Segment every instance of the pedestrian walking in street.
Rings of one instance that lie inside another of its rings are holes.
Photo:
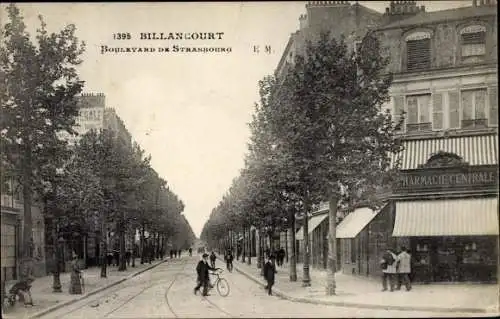
[[[130,266],[132,254],[130,250],[127,250],[125,254],[125,255],[127,266]]]
[[[286,254],[284,249],[280,247],[280,249],[278,251],[278,264],[281,268],[283,265],[283,264],[285,257]]]
[[[177,251],[178,250],[174,249],[174,257],[177,258]]]
[[[216,256],[214,252],[212,251],[210,255],[210,261],[211,267],[215,268],[215,266]]]
[[[208,289],[210,284],[209,279],[209,270],[210,270],[214,271],[219,269],[217,268],[211,267],[208,263],[208,254],[204,253],[202,256],[202,260],[199,261],[196,268],[197,276],[197,285],[194,289],[194,294],[196,295],[200,288],[203,286],[202,296],[207,296],[208,294]]]
[[[113,262],[113,252],[111,251],[109,251],[106,256],[107,260],[108,266],[112,266]]]
[[[73,253],[73,259],[71,263],[71,269],[72,269],[70,277],[70,286],[69,293],[72,294],[81,294],[83,293],[82,288],[82,284],[80,280],[80,273],[81,271],[79,265],[78,257],[77,255]]]
[[[192,256],[192,248],[189,248],[189,256]]]
[[[265,257],[264,272],[264,276],[267,282],[267,285],[265,289],[268,291],[268,295],[272,295],[272,286],[274,285],[275,281],[275,277],[276,269],[273,261],[274,257],[272,254],[271,256],[267,256]]]
[[[226,253],[224,258],[225,258],[227,270],[230,272],[232,272],[233,268],[233,261],[234,257],[231,250],[229,248]]]
[[[390,248],[384,254],[381,261],[381,267],[383,272],[382,281],[383,288],[382,291],[387,291],[387,281],[389,281],[390,291],[394,291],[395,282],[397,274],[397,267],[398,261],[396,256]]]
[[[178,256],[180,259],[182,251],[182,250],[178,250]]]
[[[398,277],[397,290],[400,290],[403,282],[407,291],[412,290],[410,277],[411,271],[411,255],[407,251],[406,247],[401,247],[401,253],[397,256],[398,268],[397,266],[398,273]]]
[[[113,252],[113,258],[114,266],[119,266],[119,251],[115,249]]]

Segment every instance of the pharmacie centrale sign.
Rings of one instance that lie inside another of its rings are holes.
[[[456,168],[434,168],[420,169],[409,171],[402,171],[397,181],[396,190],[401,192],[420,191],[445,190],[473,189],[477,190],[484,189],[489,189],[494,190],[498,184],[498,168],[495,166],[471,166]]]

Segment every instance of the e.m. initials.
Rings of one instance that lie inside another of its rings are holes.
[[[273,51],[270,45],[265,45],[262,51],[262,47],[258,45],[254,45],[253,48],[253,52],[257,54],[263,52],[267,54],[271,54]]]

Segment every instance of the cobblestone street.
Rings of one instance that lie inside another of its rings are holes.
[[[133,318],[218,317],[385,317],[421,317],[450,316],[450,313],[413,311],[391,311],[380,309],[369,309],[312,304],[288,301],[276,296],[268,296],[262,287],[238,272],[224,272],[223,277],[227,279],[231,288],[230,294],[226,297],[219,296],[216,290],[211,291],[208,297],[193,294],[193,288],[195,284],[195,266],[199,256],[171,260],[109,289],[40,317],[42,318]],[[476,316],[479,314],[453,313],[453,316]],[[24,314],[17,316],[8,316],[8,318],[26,318]],[[222,263],[218,263],[217,267],[222,267]]]

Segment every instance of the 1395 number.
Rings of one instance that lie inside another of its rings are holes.
[[[131,34],[127,32],[128,33],[114,33],[113,35],[113,39],[118,40],[130,40],[131,38]]]

